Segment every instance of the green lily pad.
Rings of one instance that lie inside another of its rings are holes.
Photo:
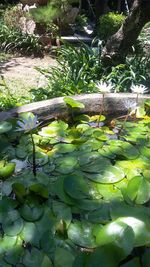
[[[53,147],[60,153],[65,154],[65,153],[69,153],[73,152],[76,148],[76,146],[72,144],[58,144]]]
[[[12,124],[8,122],[4,121],[2,122],[0,122],[0,134],[6,133],[7,132],[11,130],[12,128]]]
[[[13,248],[11,247],[15,247],[17,240],[17,236],[10,236],[4,235],[4,236],[2,239],[0,236],[0,255],[9,250]]]
[[[150,180],[150,169],[147,169],[143,171],[143,175],[145,179],[146,178],[149,182]]]
[[[72,218],[71,210],[70,206],[69,208],[66,204],[56,201],[53,201],[52,206],[53,211],[58,220],[61,220],[65,222],[67,227],[68,227],[70,223]]]
[[[89,179],[95,182],[107,184],[111,184],[111,183],[113,184],[118,182],[123,179],[125,175],[122,169],[118,167],[112,166],[107,166],[107,164],[105,168],[105,166],[102,168],[101,169],[98,173],[92,174],[86,173],[85,176]],[[93,171],[94,173],[94,168]]]
[[[21,247],[17,245],[17,246],[14,247],[9,250],[5,253],[5,257],[4,258],[7,263],[15,265],[16,264],[21,260],[21,256],[23,255],[23,251],[24,251],[23,247]]]
[[[36,165],[42,166],[46,164],[47,162],[48,164],[49,157],[48,159],[48,155],[42,152],[36,152],[35,155],[35,159]],[[28,156],[28,160],[30,163],[31,165],[33,162],[33,154],[31,154]]]
[[[27,243],[29,243],[35,246],[38,246],[39,244],[39,234],[36,226],[35,223],[29,222],[24,222],[24,226],[19,236],[20,236],[21,240],[23,240]]]
[[[103,121],[107,118],[103,115],[95,115],[90,117],[90,122],[98,122],[100,121],[98,120]]]
[[[3,160],[1,161],[0,162],[0,178],[4,180],[8,178],[8,177],[12,175],[15,169],[16,164],[12,162],[11,163],[7,163]]]
[[[137,176],[133,178],[129,181],[127,188],[127,194],[129,198],[137,204],[143,204],[149,201],[150,197],[150,184],[144,177],[140,176]]]
[[[115,221],[106,225],[101,229],[100,230],[96,238],[96,243],[100,246],[106,245],[108,244],[112,244],[117,247],[120,252],[124,258],[130,254],[134,246],[134,233],[131,227],[123,222],[121,221]]]
[[[100,130],[95,130],[93,133],[93,137],[101,141],[107,141],[108,139],[107,135],[103,132]]]
[[[144,156],[150,159],[150,148],[145,147],[141,147],[140,149],[140,153]]]
[[[88,211],[92,211],[95,210],[100,209],[100,208],[103,204],[103,200],[99,200],[79,199],[80,200],[76,200],[75,205],[82,210]]]
[[[47,255],[44,255],[44,256],[41,267],[53,267],[53,265],[50,259]]]
[[[59,247],[57,248],[56,249],[54,259],[54,266],[61,267],[72,267],[73,262],[75,257],[74,257],[73,253],[70,253],[72,252],[64,248]]]
[[[35,193],[35,194],[47,199],[49,197],[49,193],[47,187],[45,185],[38,183],[34,183],[36,184],[32,184],[29,188],[30,191]]]
[[[85,221],[83,221],[79,222],[71,223],[68,229],[68,235],[69,239],[77,245],[78,245],[82,247],[91,248],[95,248],[96,246],[95,239],[93,235],[93,225]]]
[[[72,98],[68,97],[64,97],[64,99],[63,97],[64,101],[69,107],[74,108],[78,108],[83,109],[85,107],[84,104]]]
[[[87,220],[93,223],[103,223],[101,224],[108,223],[110,220],[110,213],[109,208],[110,210],[109,203],[105,202],[105,203],[102,202],[98,209],[91,211],[88,213],[86,219],[87,217]]]
[[[80,153],[78,159],[80,166],[82,166],[93,162],[97,159],[102,159],[102,158],[98,152],[85,152],[83,153],[84,152]]]
[[[150,226],[147,219],[144,220],[144,216],[143,215],[143,220],[130,216],[132,217],[125,217],[119,218],[115,221],[120,222],[122,222],[126,224],[131,227],[134,233],[135,238],[134,242],[134,246],[143,246],[150,245]]]
[[[43,213],[43,208],[42,206],[37,204],[33,202],[29,202],[31,203],[27,203],[22,206],[19,210],[21,215],[26,221],[30,221],[32,222],[37,221],[42,217]]]
[[[12,210],[7,213],[7,217],[3,218],[2,225],[4,231],[6,235],[11,236],[15,236],[19,234],[23,228],[23,221],[19,214],[16,210]]]
[[[64,179],[64,188],[67,194],[73,198],[76,199],[83,199],[88,197],[89,195],[89,187],[88,187],[86,182],[82,176],[75,174],[71,174],[73,175],[66,176]]]
[[[43,127],[41,131],[39,133],[40,136],[47,137],[64,137],[66,135],[66,131],[68,127],[68,124],[64,123],[66,122],[60,121],[55,121],[51,123],[46,127]]]
[[[97,141],[96,139],[92,139],[90,140],[89,140],[85,142],[80,146],[79,150],[85,152],[85,153],[97,150],[101,147],[103,146],[103,142]]]
[[[111,208],[110,210],[111,218],[114,219],[120,220],[129,225],[133,229],[135,236],[135,246],[141,246],[148,245],[149,247],[150,241],[150,234],[149,215],[149,208],[148,210],[143,206],[133,206],[125,204],[125,202],[113,202],[115,203],[111,203]]]
[[[25,186],[21,183],[13,183],[12,187],[13,191],[15,194],[16,198],[20,200],[20,201],[23,200],[23,199],[26,195],[27,194]]]
[[[112,245],[107,245],[96,248],[96,250],[92,253],[89,256],[86,263],[87,263],[87,267],[96,267],[100,266],[107,267],[114,267],[118,266],[119,263],[122,259],[119,249],[117,249],[111,244]]]
[[[39,250],[36,248],[32,248],[32,250],[31,251],[27,250],[26,249],[23,257],[23,263],[25,266],[32,267],[41,267],[41,266],[43,259],[43,253]]]
[[[28,153],[27,152],[27,148],[25,146],[19,145],[18,147],[17,145],[16,152],[16,157],[20,159],[22,159],[26,158]]]
[[[78,161],[77,161],[76,157],[70,156],[63,156],[65,157],[56,158],[55,162],[56,162],[57,165],[56,170],[61,173],[63,174],[67,174],[73,172],[74,168],[75,170],[75,166],[76,166]]]
[[[65,191],[64,186],[64,182],[65,178],[66,177],[63,176],[59,177],[55,183],[55,193],[61,200],[67,204],[73,205],[74,203],[74,202]]]

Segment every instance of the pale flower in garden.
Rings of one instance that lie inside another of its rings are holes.
[[[126,109],[130,111],[132,111],[136,110],[137,106],[137,103],[135,101],[131,100],[124,100],[123,102]]]
[[[109,84],[108,84],[105,82],[101,82],[103,81],[99,82],[96,84],[96,86],[102,94],[109,93],[112,91],[113,87],[113,85]]]
[[[139,85],[133,85],[131,86],[131,90],[133,93],[140,94],[144,94],[147,90],[148,88],[145,86],[141,84]]]
[[[21,121],[17,121],[17,125],[20,127],[15,131],[20,131],[29,132],[36,128],[41,124],[39,122],[38,124],[37,117],[38,116],[33,116],[35,117],[30,117],[26,119],[25,118],[20,120]]]

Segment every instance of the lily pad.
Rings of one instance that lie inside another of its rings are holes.
[[[54,259],[54,266],[61,267],[72,267],[73,262],[75,257],[74,257],[73,253],[70,253],[72,252],[64,248],[59,247],[57,248],[56,249]]]
[[[2,225],[4,231],[6,235],[11,236],[15,236],[19,234],[23,228],[23,221],[19,214],[16,210],[12,210],[7,213],[7,217],[3,218]]]
[[[83,109],[85,107],[84,104],[72,98],[68,97],[64,97],[64,101],[69,107],[74,108],[78,108]]]
[[[133,178],[129,181],[127,188],[127,193],[129,198],[137,204],[143,204],[150,200],[150,184],[146,179],[141,176],[137,176]]]
[[[85,152],[83,153],[84,152],[80,153],[78,159],[80,166],[82,166],[93,162],[97,159],[102,159],[102,158],[98,152]]]
[[[86,173],[85,176],[89,179],[95,182],[106,184],[113,184],[118,182],[123,179],[125,175],[122,169],[118,167],[112,166],[107,166],[107,165],[100,169],[98,173],[92,174]]]
[[[15,247],[17,240],[17,236],[10,236],[4,235],[4,236],[2,239],[0,236],[0,253],[1,255],[5,252],[11,249],[13,248],[11,247]]]
[[[27,203],[22,206],[19,210],[22,217],[27,221],[33,222],[38,220],[42,217],[43,213],[43,208],[42,206],[37,204],[33,202],[29,202],[31,203]]]
[[[68,229],[68,236],[70,240],[71,240],[77,245],[88,248],[95,248],[96,246],[95,239],[93,235],[93,225],[85,221],[83,221],[79,222],[71,223]]]
[[[0,178],[5,180],[6,179],[13,174],[14,170],[15,170],[15,166],[16,164],[12,162],[10,163],[8,163],[3,160],[1,161],[0,162]]]
[[[60,153],[65,154],[65,153],[69,153],[73,152],[76,148],[76,146],[72,144],[58,144],[53,147]]]
[[[36,165],[42,166],[46,164],[47,162],[48,164],[49,157],[48,159],[48,155],[42,152],[36,152],[35,155],[35,159]],[[33,162],[33,154],[31,154],[28,156],[28,160],[30,163],[31,165]]]
[[[64,179],[64,188],[67,194],[71,197],[75,199],[81,199],[88,198],[89,196],[89,189],[86,182],[82,176],[75,174],[71,174],[73,175],[66,176]]]
[[[32,248],[32,250],[31,251],[27,250],[26,249],[23,257],[23,263],[25,266],[32,267],[41,267],[42,262],[43,258],[43,253],[41,251],[36,248]]]
[[[70,156],[69,155],[67,156],[61,157],[56,159],[55,161],[57,165],[56,170],[57,168],[57,171],[63,174],[67,174],[73,172],[74,168],[75,170],[75,166],[76,166],[78,161],[77,161],[76,157]]]
[[[123,257],[124,258],[131,253],[132,250],[134,246],[134,233],[131,227],[124,223],[124,222],[119,221],[115,221],[106,225],[101,229],[100,230],[96,238],[96,243],[101,246],[109,244],[112,244],[117,247],[118,251],[120,251],[120,252]]]
[[[60,121],[55,121],[53,122],[46,127],[43,127],[41,131],[39,133],[40,136],[47,137],[64,137],[66,135],[66,131],[68,127],[68,124],[64,123],[66,122]]]
[[[68,204],[73,205],[74,203],[74,202],[65,191],[64,186],[64,182],[65,178],[64,176],[60,176],[55,183],[55,194],[63,201]]]
[[[0,134],[2,134],[8,132],[12,129],[12,124],[8,122],[4,121],[2,122],[0,122]]]

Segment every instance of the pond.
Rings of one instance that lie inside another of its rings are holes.
[[[0,142],[1,157],[0,164],[1,193],[0,212],[0,266],[5,267],[13,266],[20,267],[108,267],[149,266],[150,252],[150,207],[150,116],[144,116],[138,120],[135,118],[125,121],[125,117],[121,120],[114,119],[108,120],[102,115],[93,116],[83,115],[73,116],[71,123],[68,121],[56,120],[38,125],[35,116],[29,113],[21,115],[19,119],[1,123],[0,128],[1,137]],[[36,128],[31,134],[30,128]]]

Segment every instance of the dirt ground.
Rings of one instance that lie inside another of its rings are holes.
[[[13,94],[22,95],[27,95],[30,89],[33,88],[40,86],[38,85],[43,85],[43,87],[46,83],[44,76],[39,73],[35,68],[35,67],[39,67],[46,68],[56,65],[56,60],[50,57],[51,56],[46,56],[43,58],[39,58],[25,57],[18,56],[10,58],[6,61],[0,63],[0,75],[2,74],[3,75]]]

